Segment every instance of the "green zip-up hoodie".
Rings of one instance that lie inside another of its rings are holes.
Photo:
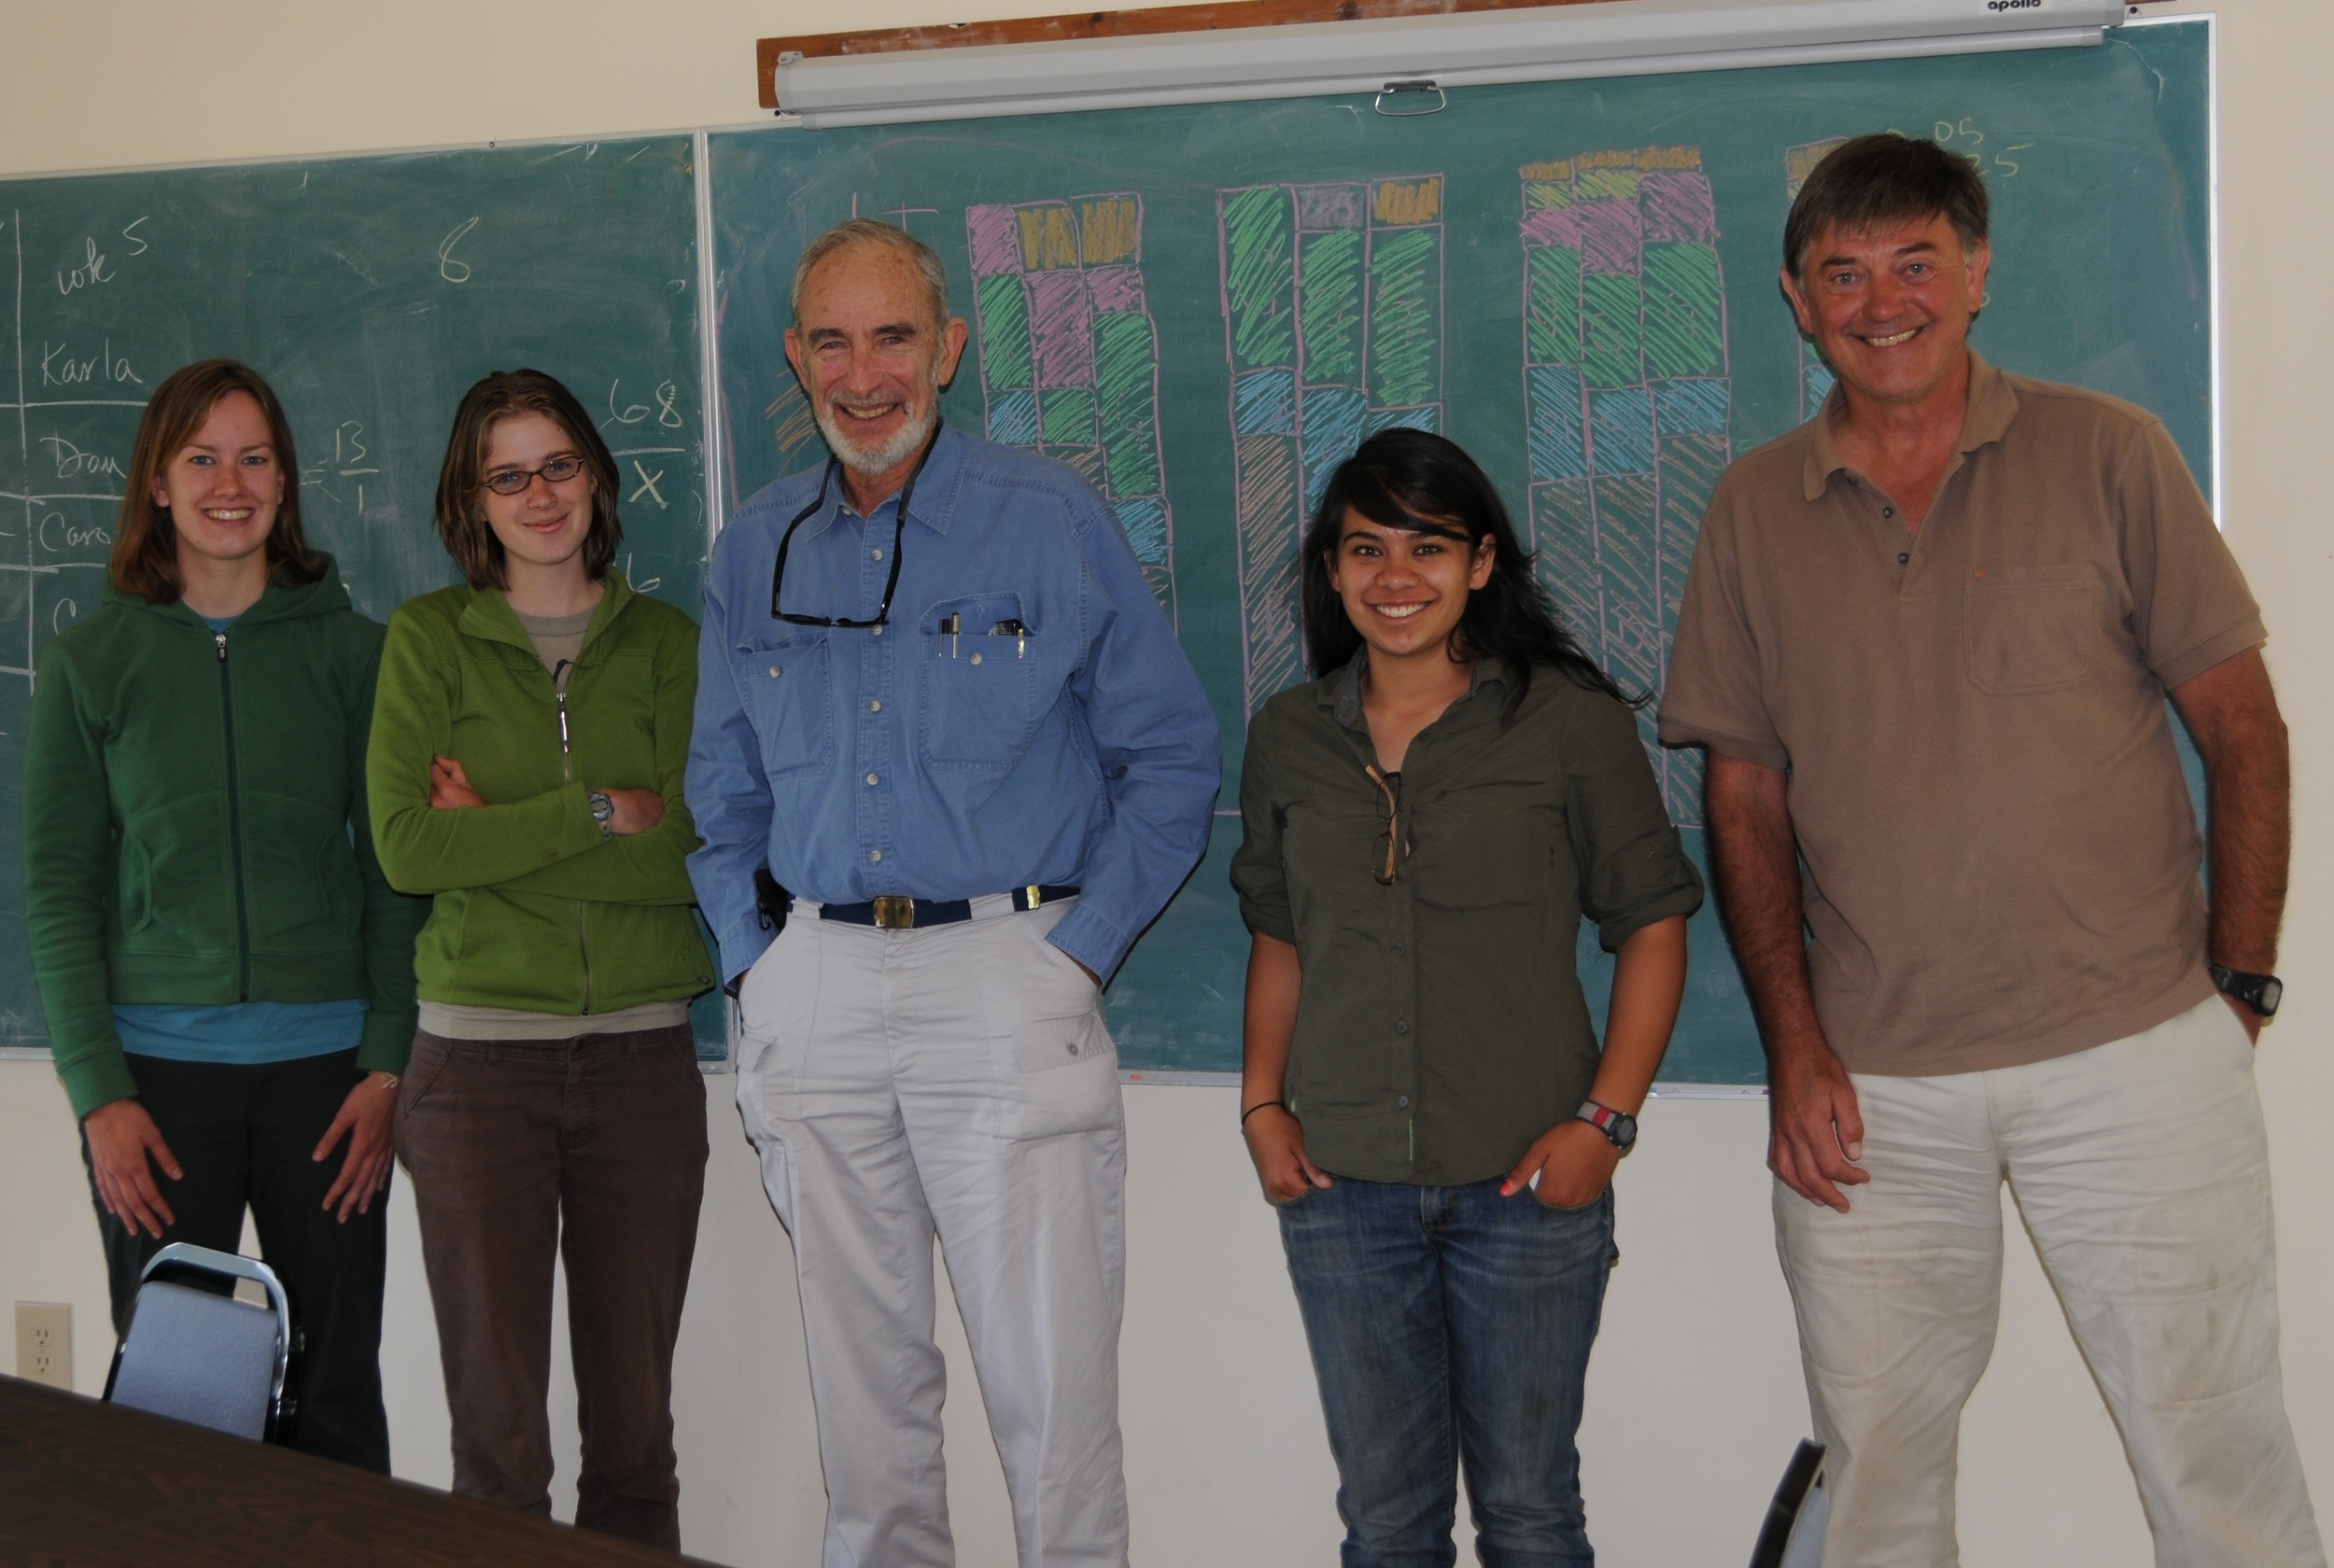
[[[26,746],[23,825],[28,933],[56,1067],[77,1115],[136,1093],[110,1013],[113,1003],[227,1004],[246,1001],[311,1002],[363,997],[371,1003],[357,1058],[364,1070],[402,1071],[415,1028],[413,943],[428,906],[392,891],[375,859],[364,792],[364,761],[384,628],[356,613],[329,560],[325,578],[302,588],[271,588],[220,635],[179,601],[159,606],[107,586],[98,610],[52,639],[41,652]]]
[[[699,845],[682,794],[696,680],[696,626],[682,610],[636,594],[612,571],[561,697],[501,591],[457,586],[415,598],[390,618],[367,768],[374,834],[389,881],[407,892],[436,895],[415,957],[419,996],[429,1001],[575,1016],[692,997],[712,987],[712,965],[695,921],[684,858]],[[661,822],[640,834],[606,838],[589,810],[588,790],[654,788],[667,803]],[[432,756],[456,758],[486,806],[436,810],[428,804]]]

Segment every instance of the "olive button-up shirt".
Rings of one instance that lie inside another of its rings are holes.
[[[1512,718],[1502,713],[1512,678],[1494,661],[1479,662],[1471,689],[1412,742],[1400,774],[1371,777],[1376,757],[1360,705],[1361,657],[1343,670],[1273,697],[1257,716],[1248,737],[1241,796],[1244,838],[1230,873],[1249,930],[1296,945],[1303,979],[1284,1096],[1304,1127],[1309,1156],[1330,1173],[1371,1181],[1454,1185],[1504,1173],[1537,1137],[1575,1112],[1592,1086],[1600,1052],[1574,963],[1581,919],[1594,919],[1609,950],[1646,925],[1699,908],[1704,888],[1664,810],[1633,715],[1620,701],[1540,667]]]

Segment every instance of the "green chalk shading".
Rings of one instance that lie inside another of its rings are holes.
[[[1582,339],[1581,362],[1585,381],[1594,387],[1617,387],[1638,384],[1644,378],[1641,349],[1640,292],[1637,277],[1625,274],[1590,273],[1582,280]]]
[[[979,281],[976,294],[979,320],[981,369],[985,385],[991,390],[1025,388],[1033,385],[1027,306],[1021,278],[1018,273],[991,275]]]
[[[1294,362],[1292,221],[1289,199],[1283,187],[1270,185],[1236,192],[1222,203],[1221,220],[1225,249],[1225,299],[1232,326],[1234,371]]]
[[[1653,379],[1721,374],[1723,369],[1721,320],[1722,285],[1716,250],[1705,244],[1648,244],[1643,258],[1645,375]]]
[[[1546,246],[1527,251],[1527,308],[1526,322],[1527,361],[1537,364],[1576,364],[1581,351],[1579,314],[1580,273],[1578,253],[1568,247]]]
[[[1304,236],[1300,242],[1299,294],[1302,356],[1300,379],[1306,385],[1357,384],[1360,374],[1362,311],[1362,232],[1352,229]]]
[[[1052,388],[1041,394],[1040,410],[1041,441],[1049,444],[1091,444],[1095,440],[1096,394],[1088,388]]]
[[[1095,394],[1110,495],[1124,497],[1150,495],[1160,492],[1155,373],[1156,353],[1151,323],[1144,315],[1110,313],[1094,317]]]
[[[1370,298],[1369,396],[1372,406],[1392,407],[1430,402],[1439,399],[1440,230],[1375,231],[1370,259]]]

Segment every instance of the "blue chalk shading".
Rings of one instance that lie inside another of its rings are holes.
[[[1234,384],[1233,428],[1237,435],[1296,434],[1295,373],[1291,369],[1271,368],[1244,373]]]
[[[1590,390],[1591,464],[1597,476],[1651,473],[1653,468],[1654,438],[1652,394],[1643,387]]]
[[[1146,565],[1164,566],[1168,561],[1167,509],[1163,497],[1152,497],[1120,499],[1113,503],[1117,517],[1138,560]]]
[[[1829,367],[1809,355],[1804,359],[1801,415],[1804,420],[1813,418],[1836,382],[1836,378]]]
[[[1653,383],[1652,386],[1658,426],[1663,435],[1726,435],[1729,385],[1723,380],[1695,378]]]
[[[1301,445],[1305,512],[1310,515],[1316,507],[1329,477],[1337,466],[1353,454],[1363,439],[1366,399],[1359,390],[1340,386],[1306,388],[1301,395]]]
[[[1366,422],[1367,433],[1373,435],[1383,430],[1392,428],[1411,428],[1439,434],[1441,412],[1440,404],[1428,404],[1407,408],[1377,409],[1371,410]]]
[[[1534,483],[1587,477],[1588,471],[1583,441],[1581,384],[1578,370],[1568,366],[1540,366],[1527,370],[1528,420],[1528,443],[1531,476]]]
[[[994,393],[987,412],[987,432],[989,440],[1006,445],[1033,446],[1037,443],[1039,427],[1036,394],[1029,389]]]

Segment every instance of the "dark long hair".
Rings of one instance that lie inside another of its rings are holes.
[[[1455,660],[1493,657],[1506,665],[1513,677],[1502,713],[1511,719],[1521,706],[1537,667],[1551,666],[1575,684],[1640,707],[1651,695],[1629,696],[1569,637],[1536,576],[1497,491],[1480,467],[1456,444],[1436,434],[1396,427],[1372,436],[1332,474],[1301,549],[1301,603],[1307,652],[1317,676],[1343,667],[1364,645],[1329,578],[1348,508],[1380,525],[1465,539],[1471,553],[1487,538],[1494,541],[1494,565],[1487,585],[1469,594],[1461,620],[1451,635],[1449,653]]]

